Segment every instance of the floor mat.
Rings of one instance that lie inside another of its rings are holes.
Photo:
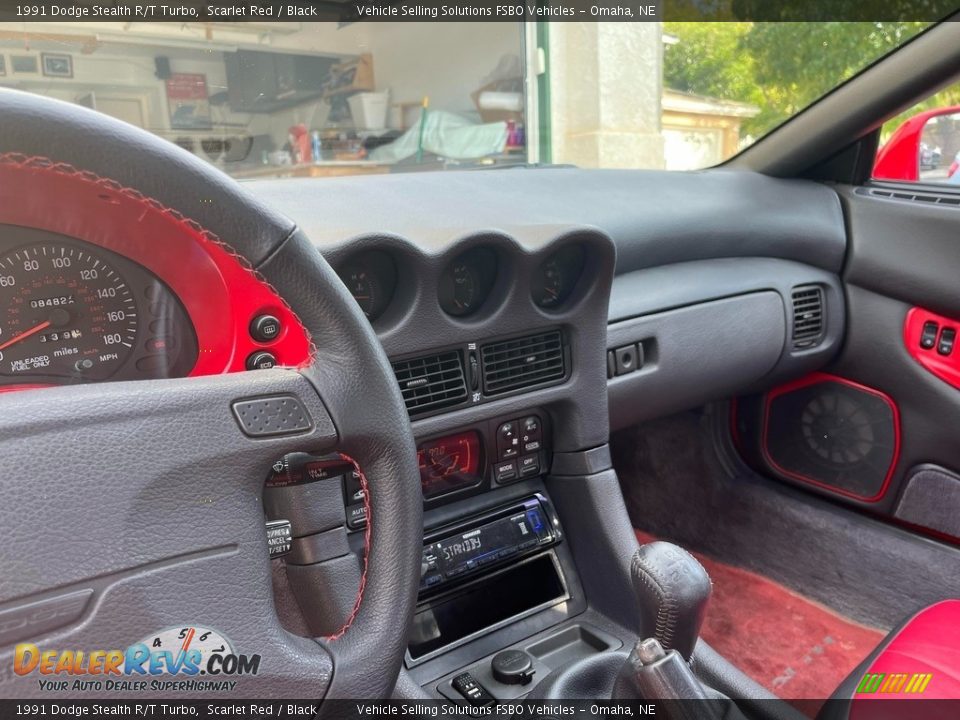
[[[704,566],[713,581],[713,590],[701,636],[716,650],[751,678],[783,699],[821,700],[829,697],[841,682],[879,643],[886,633],[853,622],[760,575],[715,561],[699,553],[693,553]],[[641,544],[654,540],[652,536],[637,529],[636,534]]]

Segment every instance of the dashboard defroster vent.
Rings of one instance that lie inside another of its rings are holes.
[[[823,337],[824,323],[823,290],[816,286],[801,286],[793,289],[792,295],[793,317],[793,348],[798,349],[806,349],[816,346]]]
[[[560,331],[550,331],[534,335],[487,344],[481,347],[481,354],[484,391],[486,395],[495,395],[564,378],[566,372],[564,350]]]
[[[450,351],[439,354],[391,362],[407,409],[411,415],[439,409],[459,404],[467,399],[467,390],[461,353],[457,351]]]

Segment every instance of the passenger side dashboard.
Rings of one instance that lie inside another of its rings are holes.
[[[841,282],[835,274],[793,261],[768,258],[743,258],[692,261],[625,273],[614,280],[611,296],[608,332],[608,373],[611,428],[616,429],[716,400],[769,387],[820,368],[837,352],[844,334],[845,306]]]

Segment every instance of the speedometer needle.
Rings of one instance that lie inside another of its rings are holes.
[[[37,325],[13,337],[2,344],[0,344],[0,351],[1,351],[45,329],[51,325],[51,322],[48,320]]]

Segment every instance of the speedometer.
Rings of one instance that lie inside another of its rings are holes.
[[[0,376],[48,376],[72,378],[83,381],[100,380],[109,377],[128,360],[136,344],[139,328],[137,306],[130,285],[105,257],[89,249],[68,243],[51,241],[26,245],[0,255]]]

